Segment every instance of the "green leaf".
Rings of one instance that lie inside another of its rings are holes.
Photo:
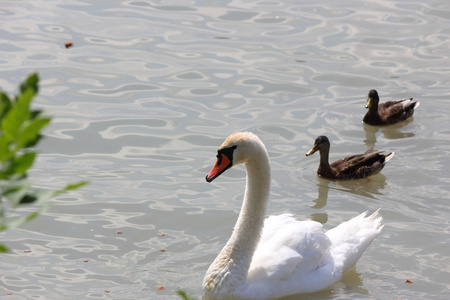
[[[27,89],[32,89],[36,95],[37,91],[38,93],[38,86],[39,78],[37,73],[34,73],[28,77],[25,82],[20,85],[20,90],[23,94]]]
[[[184,300],[194,300],[196,299],[192,298],[188,295],[184,291],[180,289],[181,290],[177,290],[177,294]]]
[[[22,198],[19,203],[19,205],[26,204],[28,204],[36,202],[38,199],[38,197],[32,194],[25,194]]]
[[[0,92],[0,118],[4,118],[3,117],[9,110],[11,106],[11,101],[7,95],[2,92]]]
[[[49,118],[36,118],[26,124],[20,132],[15,147],[16,151],[22,148],[27,147],[31,147],[37,144],[40,138],[40,131],[44,128],[50,123],[51,119]]]
[[[37,74],[32,74],[20,86],[20,91],[13,102],[6,94],[0,92],[0,199],[4,202],[0,202],[0,231],[19,226],[35,218],[50,206],[49,200],[53,197],[62,193],[79,188],[87,184],[87,180],[68,185],[62,189],[56,191],[43,189],[39,190],[31,190],[31,183],[27,178],[27,173],[34,163],[37,153],[26,148],[35,146],[41,138],[41,131],[50,123],[51,118],[42,116],[42,110],[31,110],[31,103],[38,90],[39,79]],[[7,215],[15,210],[19,214],[18,207],[31,204],[38,205],[36,211],[17,217],[11,218]],[[0,252],[9,251],[4,245],[0,244]]]
[[[8,229],[18,227],[21,225],[30,221],[37,217],[44,209],[42,209],[34,212],[25,216],[17,217],[8,219],[4,225],[5,226],[7,226],[3,229]]]
[[[12,207],[15,208],[19,205],[24,196],[27,194],[31,187],[31,183],[25,178],[19,179],[17,176],[8,180],[0,180],[0,189],[4,197],[10,202]]]
[[[90,182],[88,181],[81,181],[73,184],[69,184],[64,188],[55,192],[55,195],[58,195],[66,192],[72,190],[77,189],[83,186],[88,184]]]
[[[0,138],[0,162],[3,162],[8,160],[12,157],[14,156],[14,151],[13,153],[10,149],[11,139],[10,139],[3,135],[1,135]]]
[[[18,157],[16,157],[13,161],[11,168],[13,168],[14,172],[14,174],[22,175],[26,173],[31,166],[33,165],[37,153],[33,151],[31,152],[27,152]]]
[[[5,246],[2,244],[0,244],[0,253],[5,253],[9,252],[9,249]]]
[[[30,116],[29,103],[35,94],[29,88],[25,93],[20,95],[15,103],[2,120],[1,125],[1,130],[5,136],[12,139],[16,139],[21,127],[25,121],[29,119]]]
[[[34,202],[35,204],[48,205],[48,201],[52,198],[57,194],[57,191],[50,190],[44,189],[39,189],[41,190],[36,190],[27,194],[29,198],[30,197],[35,197],[36,199]]]
[[[31,151],[16,157],[13,157],[6,161],[1,164],[0,173],[0,179],[7,179],[13,176],[19,175],[20,176],[26,176],[28,169],[33,165],[37,152]]]

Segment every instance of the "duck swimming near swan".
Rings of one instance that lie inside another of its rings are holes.
[[[363,213],[324,233],[322,224],[314,221],[298,221],[290,214],[266,217],[266,209],[269,197],[271,176],[269,158],[266,148],[257,136],[247,131],[231,134],[218,149],[216,163],[206,177],[206,182],[211,182],[228,169],[239,164],[246,164],[247,178],[243,203],[231,237],[208,269],[203,281],[204,299],[270,299],[293,294],[314,292],[324,289],[340,279],[343,273],[355,264],[369,245],[378,235],[383,228],[382,218],[377,211],[369,216]]]
[[[421,102],[413,101],[413,98],[408,98],[394,101],[390,101],[379,103],[379,96],[376,90],[373,89],[369,91],[366,104],[366,108],[369,108],[363,119],[363,122],[370,125],[379,126],[390,125],[401,122],[413,116],[415,109],[419,107],[420,103]]]
[[[373,151],[373,147],[370,147],[365,153],[348,156],[333,162],[329,164],[329,156],[330,144],[329,139],[325,136],[318,136],[315,141],[312,149],[306,153],[306,157],[313,154],[317,151],[319,151],[320,157],[320,161],[317,173],[319,176],[330,179],[344,180],[359,179],[374,175],[380,172],[388,161],[394,156],[395,152],[381,153],[384,151]]]

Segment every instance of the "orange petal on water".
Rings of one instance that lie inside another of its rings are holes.
[[[72,46],[73,46],[73,42],[72,41],[69,41],[65,42],[65,47],[68,48]]]
[[[160,233],[157,235],[161,236],[165,236],[165,233]]]
[[[122,231],[117,231],[117,234],[122,234],[124,232]]]
[[[408,284],[413,283],[412,281],[407,279],[405,282],[406,283],[410,283]]]
[[[160,252],[165,252],[167,250],[163,249],[160,249]]]
[[[25,250],[22,252],[26,253],[30,253],[32,251],[30,250]]]
[[[106,293],[107,293],[111,292],[108,290],[103,291]]]
[[[165,288],[162,286],[157,287],[158,290],[163,290]]]

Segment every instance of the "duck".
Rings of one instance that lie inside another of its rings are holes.
[[[409,118],[413,116],[415,109],[419,107],[420,103],[421,102],[413,101],[413,98],[408,98],[394,101],[390,101],[379,103],[379,99],[378,92],[374,89],[369,91],[367,99],[366,106],[365,106],[368,110],[363,119],[363,122],[369,125],[379,126],[390,125],[404,121]]]
[[[305,154],[309,156],[319,151],[320,155],[320,161],[317,173],[321,177],[329,179],[342,180],[361,179],[379,173],[384,167],[387,162],[394,156],[395,152],[390,152],[383,155],[383,151],[373,151],[373,146],[368,149],[365,153],[349,156],[336,161],[330,164],[329,161],[329,156],[330,144],[329,140],[325,135],[317,137],[311,150]]]
[[[270,192],[271,174],[269,156],[265,146],[257,136],[250,132],[238,132],[228,136],[218,150],[216,163],[206,177],[206,182],[211,182],[229,169],[240,164],[244,164],[247,176],[242,206],[232,233],[228,241],[207,270],[202,285],[204,293],[203,299],[271,299],[289,295],[314,292],[324,289],[339,280],[347,270],[354,266],[365,250],[379,234],[384,226],[378,210],[367,217],[367,211],[325,232],[321,223],[312,220],[298,221],[289,213],[266,217],[267,206]]]

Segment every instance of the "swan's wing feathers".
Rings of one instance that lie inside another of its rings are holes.
[[[360,257],[364,251],[377,236],[381,231],[383,227],[382,222],[382,218],[376,210],[371,216],[366,217],[367,212],[363,213],[352,219],[346,222],[341,223],[340,225],[326,232],[326,234],[332,242],[331,253],[336,264],[335,267],[340,269],[344,272],[353,266]]]
[[[276,251],[277,255],[268,255],[267,251],[257,253],[253,258],[248,274],[248,278],[249,282],[257,282],[264,281],[268,279],[272,281],[280,281],[288,279],[295,269],[296,267],[303,259],[297,252],[286,246],[282,246]]]
[[[289,278],[295,273],[299,273],[306,274],[317,269],[323,265],[323,258],[328,257],[329,249],[331,242],[327,236],[323,233],[322,224],[312,221],[297,221],[288,214],[270,217],[266,220],[261,240],[254,254],[248,275],[248,280],[260,280],[263,278],[273,281],[282,281]]]

